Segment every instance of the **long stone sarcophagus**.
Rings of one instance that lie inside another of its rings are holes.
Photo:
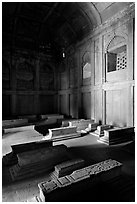
[[[21,152],[17,153],[17,157],[18,163],[15,165],[9,168],[10,173],[12,180],[17,180],[24,179],[29,177],[36,176],[39,174],[46,172],[53,169],[54,167],[55,166],[60,163],[66,161],[70,158],[69,151],[68,153],[67,148],[65,145],[47,146],[45,144],[45,147],[39,148],[34,150],[33,148],[31,151],[29,151]]]
[[[40,200],[43,202],[50,201],[54,202],[54,201],[58,202],[62,201],[66,201],[67,199],[67,202],[72,195],[73,198],[74,194],[79,197],[79,195],[83,194],[83,192],[93,188],[96,185],[101,181],[106,181],[116,177],[120,175],[121,169],[122,164],[121,163],[111,159],[110,159],[98,163],[93,165],[91,165],[75,171],[69,175],[60,178],[54,179],[40,183],[38,185],[40,192]],[[69,199],[68,196],[68,191],[69,193]]]
[[[103,142],[110,145],[113,144],[121,143],[123,142],[132,141],[133,139],[134,133],[135,135],[134,131],[134,127],[130,127],[116,128],[115,126],[115,128],[107,130],[104,130],[104,136],[102,137],[100,137],[99,141]]]
[[[40,115],[41,119],[48,119],[52,118],[57,119],[63,119],[65,117],[63,115],[57,114],[47,114],[43,115]]]
[[[14,119],[12,120],[3,120],[2,123],[2,129],[11,128],[21,126],[29,124],[28,123],[28,119]]]
[[[37,141],[25,143],[11,145],[11,147],[12,151],[4,156],[3,155],[2,161],[5,166],[11,166],[18,163],[18,161],[17,154],[19,153],[26,152],[34,150],[38,150],[39,149],[44,148],[48,147],[47,148],[52,146],[52,141],[48,140],[49,141],[39,140],[41,141]]]
[[[90,131],[96,130],[96,129],[99,124],[98,123],[94,123],[94,120],[90,119],[89,120],[81,119],[77,119],[79,120],[74,120],[69,122],[69,126],[76,126],[77,127],[77,131],[86,130],[84,129],[89,128]]]
[[[73,126],[69,127],[68,125],[68,127],[64,127],[58,128],[49,129],[49,133],[48,138],[51,140],[55,141],[64,139],[73,138],[81,136],[81,134],[77,132],[77,127]]]
[[[43,125],[41,124],[46,125],[58,123],[58,120],[61,124],[60,120],[61,122],[64,118],[64,115],[54,114],[48,114],[44,115],[40,115],[40,118],[43,120],[36,124]]]

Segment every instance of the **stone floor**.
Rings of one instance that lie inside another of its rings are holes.
[[[117,179],[109,183],[101,183],[94,191],[92,195],[90,191],[88,192],[77,200],[73,200],[78,202],[83,201],[99,201],[97,202],[106,201],[121,201],[126,202],[135,200],[135,189],[134,185],[135,177],[135,159],[134,150],[131,146],[131,143],[125,143],[118,145],[108,146],[97,141],[97,137],[90,134],[83,137],[56,142],[54,142],[54,145],[65,144],[68,148],[71,153],[76,157],[84,159],[87,165],[94,163],[111,158],[123,163],[122,171],[122,175],[121,179]],[[19,202],[26,201],[34,196],[39,195],[39,190],[37,184],[48,179],[49,177],[49,173],[38,176],[34,178],[27,179],[22,181],[12,182],[10,177],[8,173],[8,168],[3,167],[2,176],[2,196],[3,202]],[[9,141],[11,141],[10,134],[4,138],[3,152],[9,151]],[[18,141],[27,142],[29,136],[29,141],[31,141],[31,135],[24,137],[20,136]],[[12,135],[12,141],[17,141],[17,134]],[[34,140],[33,134],[32,137]],[[66,200],[67,203],[67,197]]]

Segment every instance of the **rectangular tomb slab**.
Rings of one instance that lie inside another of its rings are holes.
[[[104,130],[104,136],[100,138],[100,141],[111,145],[111,144],[115,144],[123,142],[132,141],[132,139],[134,135],[134,127],[124,127],[122,128],[115,128],[108,130]]]
[[[55,136],[66,135],[76,133],[76,130],[77,128],[73,126],[71,127],[63,127],[59,128],[49,129],[49,136],[54,137]]]
[[[81,135],[80,133],[76,131],[78,129],[74,126],[71,127],[67,126],[69,127],[65,127],[57,128],[49,129],[49,135],[45,136],[45,140],[46,139],[48,140],[49,139],[53,141],[59,141],[67,139],[74,139],[72,138],[80,137]]]
[[[43,148],[41,148],[37,150],[28,151],[26,152],[22,152],[17,154],[18,160],[18,162],[20,166],[24,166],[33,164],[41,162],[47,162],[47,164],[50,163],[55,163],[55,165],[59,162],[63,162],[62,158],[66,156],[67,154],[67,147],[64,145],[58,145],[56,146],[49,147]]]
[[[43,148],[38,149],[20,153],[17,154],[18,161],[17,165],[12,166],[10,169],[12,180],[18,180],[30,177],[39,175],[40,174],[54,169],[54,166],[58,164],[68,160],[70,157],[68,150],[67,152],[67,147],[64,145],[57,145],[55,146]]]
[[[78,159],[75,159],[69,160],[55,166],[55,171],[53,172],[55,177],[57,178],[68,175],[69,174],[73,172],[73,171],[83,167],[84,165],[84,160],[82,159],[76,158]]]
[[[69,126],[76,126],[78,131],[84,130],[85,129],[89,127],[89,124],[93,124],[94,122],[95,121],[91,119],[87,120],[83,119],[79,119],[77,120],[73,120],[69,122]]]
[[[42,120],[43,119],[45,119],[48,118],[46,119],[52,118],[59,119],[63,119],[65,117],[63,115],[57,114],[44,114],[46,115],[41,115]]]
[[[67,196],[67,192],[71,192],[77,191],[78,195],[81,193],[81,189],[83,189],[83,192],[87,190],[89,187],[91,188],[95,186],[98,182],[99,181],[104,181],[109,178],[110,179],[115,178],[113,177],[119,176],[122,164],[115,160],[109,159],[104,161],[103,161],[83,168],[75,171],[69,175],[56,179],[58,180],[53,179],[53,180],[53,184],[52,181],[48,182],[44,182],[46,183],[42,185],[38,185],[40,190],[40,197],[44,202],[50,200],[51,202],[53,197],[54,199],[54,195],[58,195],[58,198],[61,198],[62,194],[66,192],[66,197]],[[56,184],[54,184],[55,181]],[[69,195],[70,197],[71,195],[71,194]],[[58,201],[57,199],[56,202]],[[84,189],[83,187],[84,185]]]
[[[34,125],[24,125],[26,126],[22,126],[18,127],[20,126],[16,127],[15,127],[3,129],[5,134],[8,133],[14,133],[28,131],[32,130],[33,132],[34,129]]]
[[[39,120],[37,116],[38,115],[33,114],[35,115],[26,115],[18,116],[18,118],[23,119],[27,119],[29,123],[34,123],[38,121]]]
[[[28,119],[15,119],[11,120],[3,120],[2,123],[2,129],[15,127],[22,126],[28,124]]]
[[[52,141],[49,140],[49,141],[40,140],[40,141],[33,142],[20,144],[14,145],[11,146],[12,150],[12,152],[17,154],[18,153],[24,152],[26,151],[30,151],[38,149],[47,147],[51,147],[52,145]]]

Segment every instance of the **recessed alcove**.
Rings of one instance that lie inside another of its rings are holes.
[[[107,65],[107,72],[117,71],[119,70],[126,69],[127,65],[127,52],[126,45],[124,45],[122,46],[117,48],[107,53],[108,57],[106,58],[108,58]]]
[[[111,41],[108,46],[107,48],[106,57],[106,82],[113,82],[126,80],[127,76],[127,48],[126,39],[124,37],[120,36],[115,36]]]

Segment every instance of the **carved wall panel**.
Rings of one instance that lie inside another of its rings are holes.
[[[118,90],[110,90],[106,91],[106,123],[112,125],[122,127],[127,125],[127,120],[128,100],[128,96],[127,89],[120,89]]]
[[[17,84],[16,86],[18,90],[33,90],[34,86],[34,69],[33,64],[32,64],[28,61],[24,60],[20,60],[17,64],[16,71],[16,76]]]
[[[40,89],[43,90],[50,90],[54,89],[54,72],[53,67],[49,64],[45,63],[41,63],[40,66]]]
[[[3,59],[2,62],[2,88],[5,89],[9,89],[10,87],[10,67],[8,61],[7,61]]]

